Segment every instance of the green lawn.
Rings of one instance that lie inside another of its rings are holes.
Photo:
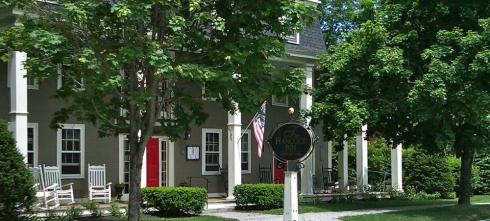
[[[177,221],[232,221],[235,219],[229,219],[212,216],[197,216],[193,217],[189,217],[171,218],[156,218],[146,219],[142,219],[142,221],[158,221],[162,220]]]
[[[462,220],[467,221],[475,221],[490,218],[490,205],[474,205],[469,207],[461,207],[453,206],[455,207],[434,208],[430,209],[418,210],[395,212],[386,213],[369,215],[355,216],[349,217],[343,217],[342,220],[347,221],[458,221]]]
[[[336,211],[346,211],[366,209],[388,208],[391,207],[417,206],[426,205],[434,205],[455,204],[457,201],[457,199],[451,200],[430,200],[410,201],[406,201],[394,200],[384,199],[386,200],[372,201],[361,201],[359,200],[351,202],[345,202],[308,204],[303,204],[299,206],[299,213],[319,212]],[[490,196],[486,195],[484,196],[476,196],[472,197],[472,203],[485,202],[490,202]],[[274,209],[272,210],[259,211],[260,213],[273,214],[279,215],[283,213],[283,209]]]

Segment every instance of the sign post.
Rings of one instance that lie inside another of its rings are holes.
[[[314,140],[313,137],[313,132],[308,128],[296,122],[291,121],[280,125],[275,129],[268,141],[271,146],[276,158],[284,162],[293,161],[303,161],[312,153]],[[299,221],[298,208],[297,171],[285,171],[284,194],[284,208],[283,221]],[[294,109],[290,108],[289,112],[290,114],[294,113]]]
[[[284,211],[283,220],[286,221],[298,221],[299,219],[298,208],[298,202],[297,179],[297,172],[295,171],[287,171],[285,172],[284,195]]]

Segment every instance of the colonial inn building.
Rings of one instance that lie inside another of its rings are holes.
[[[25,77],[26,71],[22,66],[28,55],[24,52],[10,51],[10,61],[0,63],[0,118],[9,122],[9,126],[17,142],[17,146],[29,166],[45,165],[50,166],[56,165],[61,168],[63,182],[74,182],[75,198],[86,197],[88,193],[87,174],[87,165],[106,165],[107,181],[116,184],[127,184],[129,180],[129,152],[126,134],[113,137],[99,137],[93,124],[72,119],[63,124],[61,129],[54,130],[48,127],[54,112],[65,105],[62,101],[51,98],[62,82],[58,81],[47,81],[40,84],[35,80]],[[287,168],[296,169],[296,163],[285,164],[275,160],[270,149],[266,144],[262,157],[258,159],[257,144],[251,127],[246,129],[254,114],[236,112],[232,114],[225,112],[220,103],[203,97],[205,110],[210,116],[202,126],[194,126],[188,135],[183,139],[173,141],[156,133],[149,142],[145,153],[142,171],[142,187],[167,186],[191,186],[207,188],[210,196],[232,196],[233,187],[241,183],[281,183],[284,179],[284,172]],[[305,85],[312,87],[315,79],[314,70],[319,55],[325,51],[325,47],[320,24],[318,20],[303,33],[288,37],[287,49],[288,57],[273,59],[278,67],[291,66],[304,68],[306,74]],[[313,153],[304,163],[304,168],[300,169],[300,182],[298,186],[302,194],[309,195],[323,188],[325,168],[332,168],[332,149],[328,142],[323,139],[320,128],[315,128],[316,135],[320,138]],[[303,94],[300,99],[279,99],[273,96],[267,103],[265,135],[267,138],[277,124],[290,120],[287,111],[290,106],[298,110],[311,108],[313,101],[311,95]],[[357,186],[367,185],[367,143],[365,139],[365,125],[356,142]],[[401,147],[392,150],[392,184],[401,190]],[[347,190],[349,183],[347,171],[347,147],[339,153],[338,177],[340,189]],[[7,28],[16,22],[16,10],[3,8],[0,12],[0,25]],[[189,84],[189,92],[199,96],[203,89]],[[319,1],[309,0],[316,5]]]

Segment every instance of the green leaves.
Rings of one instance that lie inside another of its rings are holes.
[[[464,3],[450,4],[440,1],[427,2],[421,1],[400,2],[394,1],[380,2],[371,18],[360,24],[351,32],[344,35],[345,41],[330,47],[330,51],[321,58],[320,65],[320,86],[315,93],[316,104],[314,110],[317,122],[323,122],[326,137],[342,140],[344,135],[353,136],[361,123],[368,123],[370,133],[380,133],[388,139],[397,142],[421,144],[430,149],[443,149],[464,143],[465,148],[482,148],[490,145],[487,117],[490,113],[489,43],[490,41],[488,17],[490,13],[485,4],[474,1]],[[366,11],[370,11],[370,6],[364,6]],[[460,146],[453,150],[460,151]]]

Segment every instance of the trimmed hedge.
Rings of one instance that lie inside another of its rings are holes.
[[[284,186],[280,184],[243,184],[235,186],[234,190],[234,194],[236,201],[237,207],[242,208],[252,208],[260,210],[279,208],[283,207],[284,193]]]
[[[184,187],[149,187],[141,189],[143,208],[154,208],[158,210],[161,215],[166,216],[174,216],[186,214],[190,214],[194,215],[199,214],[203,211],[205,206],[207,202],[207,192],[204,188]]]

